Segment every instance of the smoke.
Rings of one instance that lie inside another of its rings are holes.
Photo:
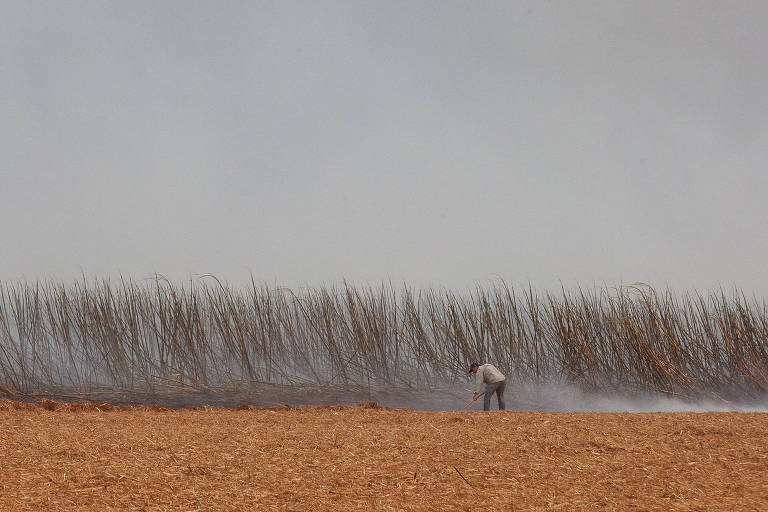
[[[473,394],[473,382],[444,381],[419,388],[408,387],[349,385],[283,385],[263,383],[248,383],[199,389],[190,386],[184,389],[156,387],[153,391],[118,391],[107,389],[80,394],[70,389],[61,388],[23,396],[15,395],[7,397],[32,401],[41,397],[63,401],[82,400],[112,403],[116,405],[138,404],[156,404],[172,408],[195,406],[208,406],[232,408],[246,405],[259,407],[356,405],[363,402],[375,402],[385,407],[432,411],[460,411],[467,405],[466,411],[483,411],[483,396],[470,404]],[[619,412],[642,413],[669,412],[768,412],[768,393],[748,399],[740,398],[729,400],[712,397],[676,397],[660,393],[638,392],[589,392],[575,386],[561,383],[508,382],[504,394],[506,409],[510,411],[563,412]],[[498,410],[497,396],[491,396],[490,410]]]
[[[562,412],[623,412],[642,413],[665,412],[768,412],[768,394],[752,399],[729,400],[712,398],[691,398],[670,396],[662,393],[587,392],[577,387],[558,383],[539,384],[529,383],[508,383],[504,395],[507,410],[518,411]],[[436,411],[458,411],[472,399],[473,393],[472,383],[450,383],[428,390],[408,390],[376,389],[351,391],[340,397],[340,403],[352,404],[370,400],[389,407]],[[482,397],[469,406],[466,410],[475,411],[484,409]],[[491,411],[498,408],[497,399],[495,395],[491,399]]]
[[[354,405],[364,402],[375,402],[385,407],[432,411],[459,411],[473,398],[472,383],[454,383],[428,389],[408,389],[384,387],[347,386],[334,388],[315,386],[285,386],[258,384],[236,388],[231,387],[200,390],[191,389],[178,392],[134,393],[117,393],[106,391],[102,394],[92,393],[86,395],[88,400],[109,402],[119,405],[131,403],[156,404],[173,408],[196,406],[236,407],[246,405],[266,407],[316,405]],[[706,398],[689,399],[649,393],[590,393],[572,386],[556,383],[545,384],[521,383],[509,383],[504,392],[507,411],[569,412],[621,412],[642,413],[665,412],[768,412],[768,395],[750,400],[729,401]],[[469,411],[483,411],[482,397],[465,409]],[[497,400],[494,395],[491,400],[491,411],[498,408]],[[42,396],[53,399],[62,398],[53,392]],[[70,401],[73,395],[68,395]]]
[[[729,411],[752,412],[768,412],[768,395],[752,400],[728,401],[723,399],[705,398],[688,398],[671,396],[660,393],[628,393],[586,392],[576,387],[560,384],[535,385],[531,384],[520,384],[507,387],[505,394],[508,409],[557,412],[720,412]],[[495,396],[491,403],[495,405]]]

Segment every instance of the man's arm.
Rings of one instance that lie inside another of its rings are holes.
[[[477,395],[482,394],[482,390],[484,378],[483,377],[483,373],[479,368],[476,374],[476,378],[475,395]]]

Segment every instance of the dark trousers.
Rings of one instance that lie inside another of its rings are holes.
[[[490,406],[491,398],[495,391],[497,397],[499,410],[505,410],[505,404],[503,395],[505,387],[505,380],[499,381],[501,382],[491,383],[486,385],[486,390],[484,396],[484,410],[489,412]]]

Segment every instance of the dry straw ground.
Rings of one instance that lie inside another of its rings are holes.
[[[104,404],[61,404],[44,400],[35,405],[0,400],[0,510],[145,510],[149,511],[236,510],[528,510],[768,510],[768,413],[659,413],[653,414],[490,412],[440,413],[384,409],[369,403],[354,407],[312,407],[234,410],[205,408],[171,411],[156,407],[114,408]]]

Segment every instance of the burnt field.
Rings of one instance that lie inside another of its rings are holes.
[[[30,403],[0,400],[0,510],[440,510],[478,508],[502,510],[761,510],[768,508],[768,415],[761,413],[651,413],[433,412],[383,408],[370,401],[356,406],[317,406],[231,409],[199,407],[171,410],[156,405],[116,407],[105,403],[60,403],[46,400]]]

